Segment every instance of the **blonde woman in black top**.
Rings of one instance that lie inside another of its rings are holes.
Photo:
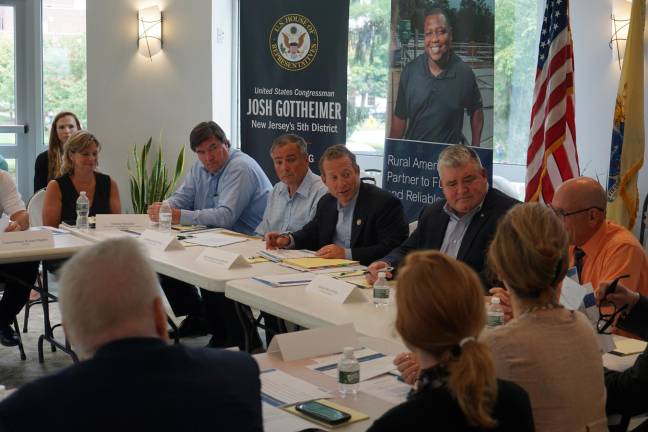
[[[43,210],[43,224],[56,227],[63,221],[74,225],[76,218],[76,201],[81,191],[85,191],[90,203],[89,215],[93,216],[97,214],[121,214],[121,206],[118,189],[116,182],[107,175],[97,172],[98,154],[101,147],[99,141],[89,131],[77,131],[65,142],[63,162],[61,169],[62,175],[49,182],[46,192]]]

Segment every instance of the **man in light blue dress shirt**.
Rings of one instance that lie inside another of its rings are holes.
[[[183,183],[168,201],[172,209],[172,223],[195,224],[225,228],[251,235],[260,222],[272,187],[269,180],[257,162],[241,151],[230,148],[230,143],[221,127],[212,121],[198,123],[190,133],[190,146],[198,158],[185,178]],[[242,349],[244,336],[232,301],[224,297],[223,293],[215,293],[201,290],[202,299],[194,287],[184,282],[164,276],[160,276],[162,287],[176,316],[187,316],[180,329],[180,336],[209,332],[213,335],[209,346],[226,346],[239,345]],[[148,210],[149,217],[154,221],[158,219],[160,203],[153,203]]]
[[[183,183],[168,201],[172,209],[172,224],[201,225],[226,228],[249,235],[254,233],[255,229],[261,221],[272,186],[259,164],[248,155],[236,149],[231,149],[222,129],[215,122],[203,122],[196,126],[190,134],[190,143],[192,150],[196,153],[199,160],[195,162],[186,176]],[[160,203],[153,203],[147,211],[153,221],[157,221]]]
[[[279,182],[275,185],[267,205],[262,221],[256,229],[257,234],[264,235],[268,232],[293,232],[299,230],[314,217],[319,199],[329,191],[320,178],[309,169],[309,157],[305,140],[300,136],[292,134],[285,134],[276,138],[271,146],[270,153]],[[270,314],[262,312],[266,333],[266,340],[269,345],[274,335],[285,332],[285,327],[282,321]]]
[[[320,177],[313,173],[309,168],[309,159],[306,142],[299,135],[288,134],[277,137],[273,142],[270,152],[277,176],[281,180],[274,187],[261,222],[255,231],[262,235],[269,231],[292,232],[297,231],[313,218],[320,198],[327,193],[327,189]]]

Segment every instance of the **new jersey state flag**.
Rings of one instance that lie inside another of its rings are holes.
[[[643,100],[644,90],[644,74],[643,70],[644,58],[643,38],[645,21],[645,1],[633,1],[627,40],[615,108],[608,182],[608,191],[607,218],[616,222],[630,229],[634,226],[639,205],[639,196],[637,184],[638,173],[643,164],[645,138],[644,123],[644,104]]]

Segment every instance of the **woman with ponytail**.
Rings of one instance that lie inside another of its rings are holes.
[[[455,259],[434,250],[409,254],[398,276],[396,329],[412,353],[407,355],[416,357],[420,370],[415,388],[406,402],[390,410],[373,424],[369,431],[408,431],[429,430],[476,431],[480,430],[503,431],[533,431],[533,420],[528,396],[522,388],[510,382],[496,379],[495,370],[488,347],[476,339],[484,327],[486,319],[483,289],[479,278],[471,268]]]

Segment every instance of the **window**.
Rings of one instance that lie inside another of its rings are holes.
[[[15,47],[16,43],[15,26],[15,8],[11,5],[0,5],[0,125],[15,125],[17,121],[16,102],[16,58]],[[0,146],[5,148],[0,153],[0,169],[6,169],[16,181],[16,163],[14,150],[17,145],[16,132],[0,132]]]
[[[537,59],[537,39],[539,19],[539,6],[536,0],[496,0],[495,17],[495,75],[494,106],[494,162],[501,163],[525,165],[529,134],[529,126]]]
[[[47,147],[52,120],[59,111],[72,111],[78,116],[83,128],[87,127],[86,45],[85,10],[85,0],[43,0],[43,98],[44,138],[43,145]]]
[[[389,64],[388,58],[391,0],[351,0],[349,18],[347,115],[347,144],[352,151],[362,154],[382,154],[384,144],[386,119]]]

